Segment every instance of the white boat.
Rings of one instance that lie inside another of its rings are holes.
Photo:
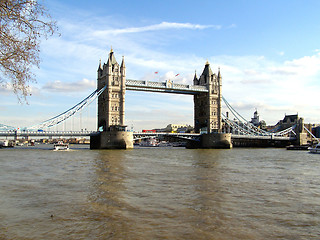
[[[69,150],[69,145],[68,143],[64,143],[61,141],[57,142],[59,143],[54,144],[54,150]]]
[[[147,139],[143,141],[139,144],[139,146],[144,147],[158,147],[159,145],[159,144],[155,138],[151,138]]]
[[[158,145],[160,147],[172,147],[172,144],[169,142],[165,141],[161,141]]]
[[[8,141],[9,140],[2,140],[4,141],[0,141],[0,148],[4,147],[2,148],[8,148],[13,147],[13,143]]]
[[[320,154],[320,143],[319,143],[314,147],[312,147],[308,148],[310,154],[311,153],[315,153]]]

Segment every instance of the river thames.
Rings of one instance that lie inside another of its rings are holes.
[[[230,150],[195,150],[179,148],[150,148],[127,150],[92,150],[72,144],[70,151],[52,151],[52,145],[40,145],[33,147],[18,147],[11,149],[0,149],[0,240],[39,239],[291,239],[320,239],[320,155],[309,153],[305,151],[290,151],[272,148],[258,149],[235,148]]]

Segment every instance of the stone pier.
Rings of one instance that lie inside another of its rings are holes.
[[[90,149],[132,149],[133,147],[133,134],[132,132],[122,131],[102,131],[104,132],[99,132],[91,135],[90,138]]]
[[[231,139],[231,133],[210,133],[206,134],[202,134],[198,140],[191,140],[187,142],[187,144],[186,148],[193,149],[230,149],[233,147]]]
[[[201,141],[201,148],[208,148],[227,149],[231,149],[232,147],[231,138],[231,134],[229,133],[210,133],[208,134],[203,134],[202,133],[200,143]]]

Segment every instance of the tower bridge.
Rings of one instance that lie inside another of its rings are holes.
[[[98,128],[104,131],[108,131],[116,126],[124,126],[125,96],[126,90],[158,92],[181,94],[190,94],[194,96],[194,124],[196,132],[204,131],[208,133],[217,132],[221,132],[222,125],[221,120],[222,77],[219,70],[217,74],[213,73],[208,62],[206,64],[202,74],[199,79],[195,73],[192,85],[177,84],[170,80],[163,82],[158,82],[134,80],[126,79],[126,70],[124,58],[119,66],[115,58],[112,48],[106,64],[101,65],[100,61],[97,73],[98,76],[97,83],[99,91],[106,87],[106,89],[102,92],[98,98]]]
[[[97,73],[97,79],[98,91],[104,88],[106,88],[98,97],[98,125],[99,133],[91,137],[92,143],[92,148],[129,148],[133,147],[132,142],[133,137],[132,133],[124,131],[125,127],[124,123],[125,107],[125,94],[126,90],[146,91],[180,94],[190,94],[194,96],[194,128],[196,133],[204,132],[210,135],[210,143],[206,144],[206,147],[216,147],[231,148],[231,133],[222,133],[221,102],[222,78],[219,70],[217,74],[212,72],[209,62],[206,63],[203,71],[199,79],[195,73],[192,85],[177,84],[170,80],[163,82],[158,82],[134,80],[126,79],[126,70],[124,56],[120,66],[117,62],[112,49],[111,50],[106,63],[102,65],[100,61]]]
[[[100,61],[97,73],[97,83],[98,87],[97,91],[102,91],[98,98],[98,126],[99,132],[91,137],[91,148],[132,148],[133,134],[125,131],[124,119],[125,113],[125,94],[126,90],[169,93],[193,95],[194,103],[194,128],[196,135],[198,133],[196,147],[211,148],[228,148],[232,147],[232,142],[236,143],[240,141],[245,142],[256,143],[258,139],[265,142],[286,141],[291,141],[296,138],[297,134],[286,137],[280,134],[271,134],[255,127],[247,121],[242,122],[230,120],[227,116],[222,115],[222,99],[235,116],[236,112],[222,96],[222,77],[219,68],[217,73],[213,72],[208,61],[206,63],[202,73],[199,78],[194,74],[193,85],[176,83],[170,80],[163,82],[146,81],[138,80],[126,79],[126,70],[124,56],[120,65],[117,62],[112,49],[111,50],[106,63],[102,65]],[[239,134],[246,137],[239,137],[235,134],[232,141],[232,135],[235,131]],[[292,127],[289,132],[295,132]],[[199,135],[200,137],[200,146],[199,143]]]
[[[126,79],[126,70],[124,56],[120,65],[116,61],[113,50],[111,50],[108,57],[107,63],[101,64],[101,60],[97,71],[97,89],[83,100],[68,110],[56,116],[31,127],[25,128],[27,132],[15,133],[12,127],[0,124],[0,129],[6,129],[6,131],[0,131],[0,136],[10,136],[19,134],[21,136],[90,136],[91,149],[118,148],[133,148],[133,138],[138,138],[142,133],[135,133],[126,131],[125,120],[125,94],[127,90],[193,95],[194,105],[194,134],[177,134],[161,133],[161,135],[173,136],[188,139],[190,143],[194,147],[205,148],[230,148],[233,146],[264,146],[287,145],[294,142],[298,144],[303,144],[305,139],[306,134],[303,127],[303,121],[297,122],[295,126],[291,126],[279,132],[267,132],[258,128],[243,118],[226,100],[222,95],[222,77],[219,68],[217,73],[213,72],[208,61],[206,63],[202,73],[199,77],[195,73],[192,85],[176,83],[170,80],[164,82],[146,81],[140,80]],[[38,132],[37,129],[47,129],[60,124],[86,107],[96,98],[98,98],[97,131],[93,132],[74,132],[68,131],[55,133],[51,131]],[[222,104],[223,102],[233,116],[233,121],[229,116],[222,113]],[[160,135],[160,133],[144,133],[146,135]]]

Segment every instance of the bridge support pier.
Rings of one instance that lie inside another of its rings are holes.
[[[100,132],[90,135],[90,149],[129,149],[133,148],[133,134],[132,132],[120,131],[114,131],[110,130],[112,131],[106,131]]]
[[[191,148],[210,149],[230,149],[232,148],[231,135],[230,133],[209,133],[207,134],[202,134],[200,137],[200,141],[191,141],[187,143],[187,148],[193,149]]]
[[[231,134],[229,133],[209,133],[207,134],[203,134],[202,133],[200,143],[201,141],[201,148],[205,148],[222,149],[231,149],[232,147],[231,138]]]
[[[19,134],[18,134],[17,130],[15,130],[14,139],[14,140],[18,140],[18,138]]]
[[[297,133],[297,136],[296,145],[300,145],[299,146],[308,144],[307,133],[305,132],[301,133]]]

